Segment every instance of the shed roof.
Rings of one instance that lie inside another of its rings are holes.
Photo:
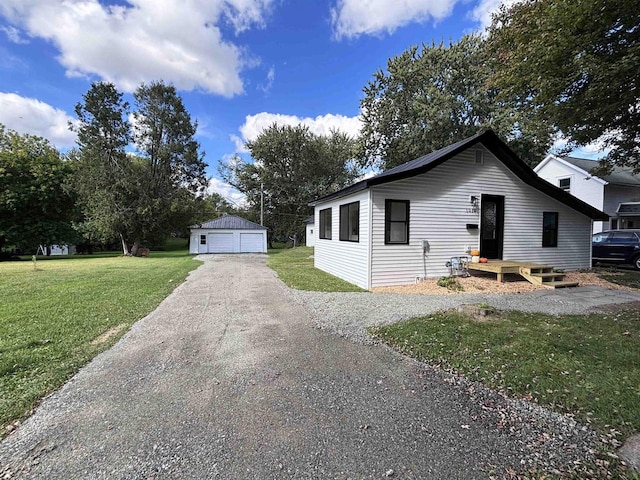
[[[412,177],[429,171],[465,150],[477,144],[481,144],[490,151],[510,170],[525,183],[581,213],[595,220],[608,220],[608,215],[542,179],[501,140],[493,131],[489,129],[448,146],[388,170],[368,179],[363,180],[332,194],[320,198],[310,202],[311,207],[320,204],[347,196],[374,186]]]
[[[195,229],[217,229],[240,230],[267,230],[267,228],[258,224],[238,216],[232,215],[223,215],[221,217],[204,222],[200,224],[191,225],[190,228]]]
[[[633,186],[640,186],[640,176],[633,173],[633,171],[628,168],[614,167],[610,174],[605,175],[597,173],[594,175],[611,184]],[[600,161],[573,157],[561,157],[566,161],[590,174],[593,169],[597,169]]]

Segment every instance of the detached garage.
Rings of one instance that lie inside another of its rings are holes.
[[[235,215],[225,215],[221,217],[199,224],[190,226],[190,253],[194,254],[205,253],[267,253],[267,228]]]

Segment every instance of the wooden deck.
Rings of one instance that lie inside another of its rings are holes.
[[[473,270],[493,273],[497,273],[497,281],[504,282],[504,274],[513,273],[521,276],[531,283],[544,286],[548,288],[557,288],[578,286],[577,282],[569,282],[564,280],[565,276],[563,273],[554,272],[554,267],[548,265],[526,262],[503,260],[490,260],[486,263],[469,263],[468,270]]]

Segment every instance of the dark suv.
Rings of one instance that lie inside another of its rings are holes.
[[[611,230],[592,235],[592,258],[594,266],[597,262],[623,264],[631,264],[635,269],[640,270],[640,230]]]

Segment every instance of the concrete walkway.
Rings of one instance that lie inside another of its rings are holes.
[[[0,478],[84,479],[111,478],[161,479],[192,478],[258,479],[281,478],[486,478],[491,471],[501,476],[507,467],[526,468],[538,457],[561,464],[583,456],[591,437],[568,419],[515,403],[414,362],[384,347],[359,345],[314,328],[308,312],[300,306],[259,256],[210,257],[150,315],[137,323],[115,347],[97,357],[58,392],[45,400],[32,417],[0,444]],[[567,430],[557,434],[563,424]]]

